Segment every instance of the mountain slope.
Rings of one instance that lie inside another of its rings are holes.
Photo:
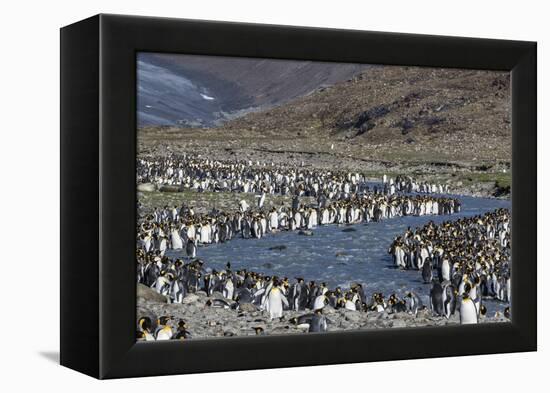
[[[137,71],[138,81],[138,126],[173,125],[193,127],[214,126],[246,113],[280,105],[290,100],[310,93],[321,87],[330,85],[348,79],[369,66],[358,64],[345,64],[299,61],[184,55],[140,53],[138,57]]]
[[[509,74],[498,72],[385,66],[371,68],[350,80],[332,86],[268,110],[249,114],[226,123],[223,127],[229,131],[242,131],[302,136],[324,136],[357,144],[371,144],[397,142],[412,144],[433,141],[453,142],[457,148],[462,139],[476,139],[483,143],[489,141],[497,142],[501,139],[507,143],[501,147],[510,153],[511,139]]]

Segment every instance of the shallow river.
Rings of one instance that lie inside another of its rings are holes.
[[[414,229],[432,220],[437,223],[448,220],[480,214],[498,208],[511,208],[511,201],[461,196],[462,209],[459,214],[440,216],[405,217],[384,220],[377,223],[338,226],[334,225],[318,227],[313,230],[313,236],[304,236],[289,231],[270,234],[261,239],[248,239],[236,238],[230,242],[198,248],[197,256],[204,260],[207,268],[223,269],[229,260],[234,270],[243,268],[281,277],[288,277],[292,283],[295,277],[303,277],[306,281],[326,282],[330,289],[337,286],[348,287],[351,282],[362,282],[368,297],[375,291],[383,292],[387,296],[394,292],[401,294],[411,289],[419,294],[426,305],[431,285],[423,284],[420,272],[415,270],[402,271],[393,267],[391,257],[387,251],[394,237],[404,232],[408,226]],[[490,313],[504,308],[505,304],[487,300],[486,305]],[[285,250],[269,250],[269,248],[281,245],[287,246]],[[182,253],[168,252],[166,255],[183,257]]]

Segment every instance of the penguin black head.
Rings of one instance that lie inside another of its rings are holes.
[[[150,331],[152,326],[152,323],[150,318],[148,317],[142,317],[138,320],[138,324],[143,331]]]
[[[504,310],[504,316],[508,319],[512,318],[511,317],[511,310],[509,306],[507,306]]]
[[[480,308],[480,314],[483,316],[485,316],[487,312],[487,310],[485,306],[486,305],[481,305]]]
[[[136,340],[139,341],[144,341],[145,339],[145,333],[142,331],[137,331],[136,334]]]

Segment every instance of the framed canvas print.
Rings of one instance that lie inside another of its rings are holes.
[[[108,378],[526,351],[536,350],[536,43],[527,42],[258,25],[109,15],[99,15],[61,29],[61,364],[98,378]]]

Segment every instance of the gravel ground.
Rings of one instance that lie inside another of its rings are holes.
[[[241,306],[238,310],[208,307],[206,303],[211,298],[222,298],[221,294],[216,293],[210,298],[204,292],[200,291],[195,294],[188,294],[183,304],[167,304],[162,296],[139,284],[138,289],[137,317],[148,316],[153,320],[160,316],[166,315],[174,317],[174,326],[180,318],[184,320],[193,339],[202,339],[229,336],[252,336],[256,334],[255,327],[262,327],[264,335],[297,334],[304,334],[308,331],[290,322],[292,318],[309,313],[311,311],[284,311],[284,319],[270,321],[268,313],[258,310],[255,306],[248,304]],[[460,323],[458,311],[448,320],[442,317],[432,316],[430,311],[426,309],[419,312],[417,316],[406,313],[368,312],[350,311],[343,309],[337,309],[327,306],[322,310],[327,319],[329,332],[340,331],[374,329],[456,325]],[[495,323],[510,322],[504,316],[482,317],[480,323]]]

